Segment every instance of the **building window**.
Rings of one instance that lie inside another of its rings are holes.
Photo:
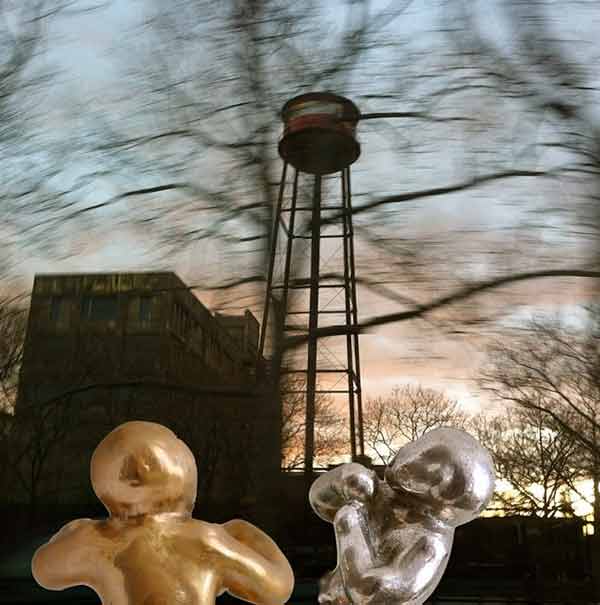
[[[203,330],[197,322],[194,322],[194,343],[196,347],[199,352],[203,352],[204,347],[203,338]]]
[[[99,296],[95,297],[87,296],[82,299],[82,315],[83,319],[94,320],[116,320],[118,317],[118,300],[117,296]]]
[[[192,326],[192,320],[187,311],[179,304],[175,302],[173,309],[173,328],[176,334],[183,338],[188,338],[190,330]]]
[[[61,318],[63,303],[63,299],[59,296],[51,296],[49,315],[49,319],[52,321],[59,321]]]
[[[139,320],[143,322],[146,321],[151,321],[153,318],[153,296],[141,296],[139,303]]]
[[[180,307],[176,302],[173,307],[173,329],[176,334],[180,334]]]

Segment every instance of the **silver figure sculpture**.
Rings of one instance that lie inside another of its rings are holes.
[[[312,485],[309,496],[312,507],[321,518],[333,524],[337,543],[338,563],[336,569],[322,577],[320,584],[319,602],[323,605],[421,605],[432,593],[441,579],[450,555],[455,528],[476,518],[486,507],[493,493],[495,476],[492,459],[486,449],[465,431],[449,428],[437,428],[401,448],[385,471],[385,480],[380,480],[373,471],[357,463],[344,464],[320,476]]]

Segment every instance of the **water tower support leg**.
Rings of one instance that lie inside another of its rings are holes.
[[[305,430],[305,473],[308,478],[312,477],[314,464],[314,440],[316,382],[317,358],[317,340],[316,331],[318,327],[319,297],[320,247],[321,213],[321,175],[314,175],[312,219],[311,224],[311,248],[309,326],[307,365],[306,423]]]

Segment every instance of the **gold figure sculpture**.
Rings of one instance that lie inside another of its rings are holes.
[[[32,563],[33,578],[46,589],[59,590],[78,585],[88,585],[99,595],[104,605],[213,605],[217,596],[226,591],[238,598],[263,605],[278,605],[286,602],[292,592],[294,581],[293,572],[285,556],[268,536],[250,523],[236,519],[220,525],[192,519],[197,487],[197,471],[194,457],[187,445],[165,426],[148,422],[135,421],[123,424],[107,435],[96,448],[91,460],[91,480],[94,491],[111,515],[105,520],[80,519],[69,523],[35,553]]]

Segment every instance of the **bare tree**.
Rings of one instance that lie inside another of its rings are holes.
[[[60,499],[67,494],[63,492],[65,488],[64,477],[60,477],[65,468],[57,460],[64,462],[69,456],[69,452],[65,450],[65,445],[75,432],[83,428],[79,406],[69,397],[52,400],[45,404],[28,406],[20,409],[19,413],[13,417],[8,438],[8,460],[11,471],[11,479],[16,479],[20,492],[13,483],[12,493],[6,498],[11,502],[20,502],[19,493],[24,494],[30,523],[34,522],[40,509],[40,500],[42,496]],[[71,468],[75,458],[70,456]]]
[[[0,302],[0,410],[11,413],[14,408],[20,365],[22,360],[26,321],[26,310],[13,299],[6,299]]]
[[[540,411],[533,409],[515,408],[502,415],[491,417],[482,414],[469,422],[469,427],[493,456],[498,479],[506,483],[497,487],[495,494],[495,506],[505,514],[523,514],[551,518],[557,516],[573,516],[573,510],[568,501],[570,491],[584,475],[576,459],[578,445],[571,433]]]
[[[527,331],[517,338],[497,342],[490,350],[489,365],[482,371],[481,385],[498,401],[545,415],[561,434],[566,433],[576,446],[571,463],[578,466],[582,476],[593,481],[593,519],[596,537],[600,526],[600,440],[600,348],[598,308],[594,307],[587,312],[587,321],[576,325],[554,318],[537,318],[530,323]],[[600,566],[600,541],[594,538],[593,566]],[[577,483],[569,476],[572,491],[580,492]]]
[[[25,331],[25,312],[15,299],[6,299],[0,303],[0,455],[4,461],[12,457],[12,440],[15,430],[14,406],[16,399],[19,372],[22,356]],[[3,493],[9,493],[11,482],[13,478],[13,470],[11,464],[3,464],[0,470],[0,487]]]
[[[282,423],[281,430],[282,468],[287,471],[300,470],[304,468],[305,409],[306,403],[303,387],[304,378],[293,378],[288,374],[282,385]],[[315,401],[315,460],[323,466],[334,461],[336,457],[345,453],[347,448],[346,424],[332,397],[321,395]]]
[[[463,427],[468,416],[461,410],[457,402],[449,398],[442,392],[420,386],[406,385],[395,389],[389,397],[372,399],[368,399],[365,407],[364,420],[365,444],[374,453],[381,464],[387,464],[401,446],[418,438],[431,429],[441,426]]]
[[[198,498],[200,506],[210,508],[215,502],[215,495],[219,492],[224,493],[223,486],[214,485],[219,476],[230,483],[229,491],[244,492],[245,469],[247,461],[255,456],[256,452],[249,446],[255,435],[254,427],[237,414],[226,413],[229,401],[209,401],[200,397],[181,397],[177,406],[171,406],[171,412],[164,406],[158,406],[154,420],[164,423],[168,421],[169,425],[184,442],[192,449],[198,468]]]
[[[600,427],[600,351],[598,333],[598,309],[591,308],[588,315],[587,326],[572,327],[557,319],[535,319],[529,325],[526,334],[509,342],[498,342],[489,349],[490,360],[481,377],[482,386],[497,400],[544,413],[565,431],[569,432],[581,451],[580,464],[585,464],[585,471],[594,483],[594,508],[596,514],[600,505],[599,480],[600,443],[598,439]]]
[[[539,317],[530,321],[519,337],[498,341],[488,349],[489,361],[481,374],[481,384],[496,400],[544,412],[571,433],[583,448],[593,454],[599,454],[598,442],[595,434],[599,427],[598,420],[600,397],[600,351],[598,333],[598,309],[592,307],[588,312],[586,326],[572,326],[560,319]]]

